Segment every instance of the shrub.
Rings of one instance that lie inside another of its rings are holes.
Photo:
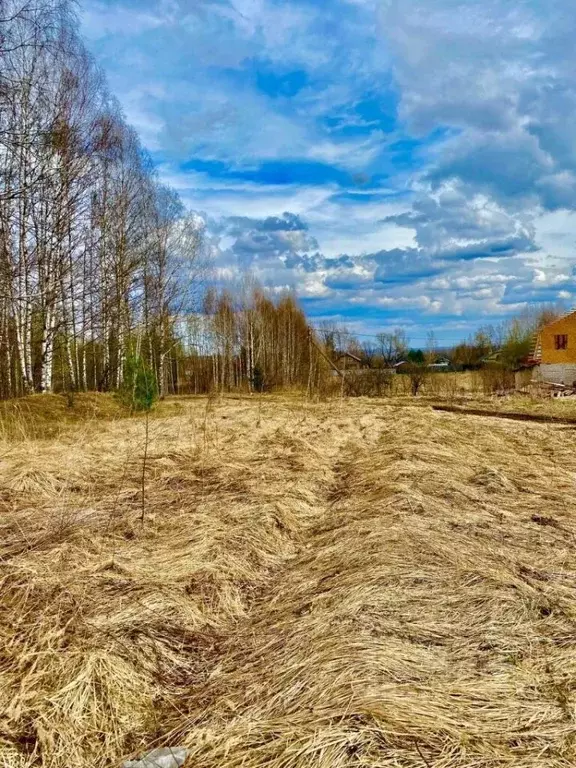
[[[425,383],[430,377],[432,375],[425,364],[409,363],[403,367],[403,371],[400,375],[405,376],[404,381],[409,381],[409,390],[412,396],[416,397]]]
[[[371,369],[369,370],[347,372],[345,376],[345,384],[344,391],[347,396],[359,396],[380,397],[391,393],[393,374],[384,369]]]
[[[158,386],[156,377],[153,371],[140,355],[131,354],[126,357],[124,365],[123,383],[120,392],[121,400],[133,411],[150,411],[158,399]]]
[[[515,386],[515,377],[513,372],[501,365],[484,366],[479,372],[482,390],[485,395],[489,395],[508,392],[513,390]]]

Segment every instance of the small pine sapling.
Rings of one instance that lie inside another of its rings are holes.
[[[154,372],[139,355],[132,354],[127,356],[125,363],[123,385],[120,394],[121,398],[130,408],[132,412],[145,412],[145,435],[141,479],[141,521],[144,522],[146,505],[145,490],[145,484],[149,439],[149,414],[158,399],[159,393],[157,380]]]

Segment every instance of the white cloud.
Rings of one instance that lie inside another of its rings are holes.
[[[567,210],[559,210],[554,212],[543,214],[535,219],[536,241],[542,248],[542,257],[545,263],[549,261],[551,257],[556,260],[560,259],[576,263],[576,212]]]
[[[325,162],[331,165],[357,170],[365,167],[375,160],[382,149],[383,137],[380,132],[375,132],[369,139],[363,140],[340,142],[336,142],[325,140],[312,144],[308,150],[307,157]]]
[[[167,22],[161,13],[139,10],[121,5],[111,5],[107,3],[92,2],[80,7],[83,33],[90,39],[97,39],[108,35],[131,36],[137,36],[146,31],[156,29]]]
[[[302,217],[311,229],[264,237],[254,222],[246,224],[246,236],[214,236],[221,280],[235,273],[241,248],[245,257],[254,248],[253,268],[270,287],[295,286],[316,312],[337,313],[359,305],[366,311],[365,327],[375,328],[378,315],[410,324],[437,318],[447,328],[469,330],[479,318],[507,315],[530,301],[573,298],[576,239],[576,150],[572,126],[576,103],[576,50],[573,44],[576,8],[569,0],[558,0],[546,6],[500,0],[334,0],[333,5],[271,0],[232,0],[225,2],[170,0],[111,0],[109,4],[89,0],[83,11],[83,24],[129,119],[162,164],[160,177],[178,188],[186,204],[220,225],[231,216],[263,219],[289,211]],[[380,126],[378,107],[391,118]],[[204,172],[181,170],[194,162]],[[276,165],[285,176],[273,184]],[[367,188],[352,180],[362,172]],[[290,92],[290,75],[301,84]],[[317,180],[310,169],[321,167]]]

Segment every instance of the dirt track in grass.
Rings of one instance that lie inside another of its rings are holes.
[[[571,433],[560,426],[506,421],[361,400],[314,405],[296,399],[267,397],[259,400],[182,401],[152,420],[143,525],[140,494],[143,423],[135,419],[75,426],[53,440],[30,440],[2,445],[0,524],[0,766],[104,767],[151,746],[186,744],[195,768],[394,766],[410,768],[571,766],[575,764],[576,642],[576,460]]]

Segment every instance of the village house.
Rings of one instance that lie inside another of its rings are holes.
[[[336,358],[336,364],[340,370],[360,370],[368,368],[367,364],[363,362],[361,358],[346,350],[345,352],[339,353]]]
[[[537,334],[532,361],[534,366],[532,380],[564,385],[572,388],[576,380],[576,308],[567,314],[543,327]]]

